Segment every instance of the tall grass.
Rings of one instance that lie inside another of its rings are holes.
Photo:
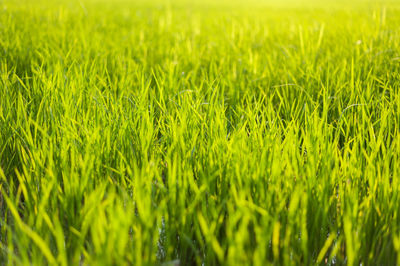
[[[322,3],[232,2],[142,2],[89,0],[43,2],[2,0],[0,8],[0,264],[119,265],[155,265],[178,259],[182,265],[229,265],[370,264],[387,265],[400,264],[399,170],[400,162],[400,6],[395,2],[360,1],[351,3],[327,1]]]

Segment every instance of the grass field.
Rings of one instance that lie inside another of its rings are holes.
[[[65,265],[166,265],[178,262],[182,265],[342,265],[400,265],[400,1],[313,1],[219,0],[133,1],[79,0],[32,1],[0,0],[0,264]]]

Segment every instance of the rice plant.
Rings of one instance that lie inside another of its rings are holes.
[[[77,0],[34,1],[0,0],[0,265],[216,265],[400,265],[400,15],[400,2],[375,0],[339,1],[205,0],[137,1]]]

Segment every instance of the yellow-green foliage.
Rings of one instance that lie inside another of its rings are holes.
[[[399,178],[400,156],[400,5],[395,1],[261,1],[197,1],[60,0],[54,1],[0,0],[0,264],[119,265],[155,265],[179,260],[182,265],[304,265],[308,264],[393,265],[400,262],[400,187]]]

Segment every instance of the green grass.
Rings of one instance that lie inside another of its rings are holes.
[[[32,1],[1,0],[0,8],[0,264],[119,265],[156,265],[178,259],[182,265],[305,265],[309,264],[386,265],[400,264],[400,17],[400,5],[394,1],[261,1],[143,1],[139,2],[94,0]]]

